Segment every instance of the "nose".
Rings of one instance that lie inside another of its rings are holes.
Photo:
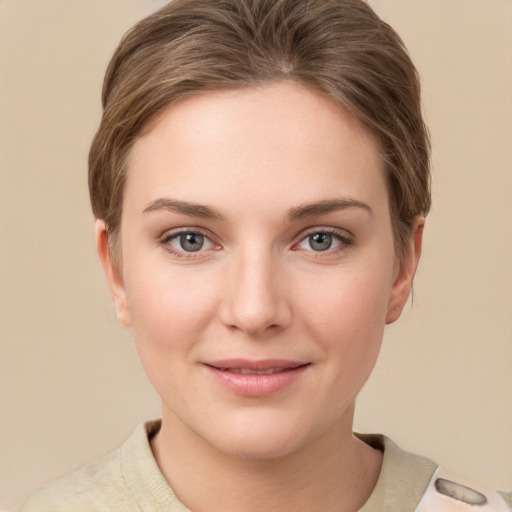
[[[242,253],[232,257],[226,279],[222,303],[220,307],[220,316],[223,324],[230,328],[239,330],[252,337],[259,337],[280,331],[290,324],[292,315],[290,302],[287,298],[285,277],[277,257],[259,250],[247,250]]]

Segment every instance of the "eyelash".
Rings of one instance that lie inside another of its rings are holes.
[[[347,232],[331,228],[313,228],[301,234],[300,241],[293,244],[292,250],[298,251],[302,250],[298,246],[307,241],[307,239],[315,235],[327,235],[338,241],[339,245],[334,248],[329,248],[323,251],[315,251],[312,249],[304,249],[305,252],[314,254],[316,258],[328,257],[345,250],[354,244],[353,238],[344,234]],[[164,235],[159,242],[169,253],[178,258],[190,259],[192,258],[196,259],[202,257],[201,253],[207,252],[202,247],[196,251],[177,250],[170,243],[184,235],[200,235],[210,244],[217,249],[219,246],[212,241],[211,235],[199,228],[184,228]]]
[[[318,228],[318,227],[309,230],[302,234],[301,239],[293,246],[294,250],[301,250],[298,245],[307,241],[307,240],[315,235],[327,235],[332,236],[333,240],[337,240],[339,244],[337,247],[327,249],[323,251],[314,251],[312,248],[304,251],[312,254],[316,258],[322,258],[332,256],[341,252],[342,252],[350,247],[354,244],[354,240],[352,236],[347,234],[347,232],[332,228]]]
[[[178,239],[184,235],[200,235],[213,246],[217,248],[219,246],[211,240],[211,235],[199,228],[186,228],[168,233],[163,236],[159,243],[161,245],[170,253],[174,256],[178,258],[188,259],[192,258],[196,259],[201,257],[201,253],[205,252],[202,248],[197,251],[193,251],[177,250],[171,245],[171,241]]]

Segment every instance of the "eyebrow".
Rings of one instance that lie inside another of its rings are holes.
[[[327,200],[309,204],[304,204],[294,208],[289,209],[286,216],[289,220],[297,220],[310,218],[329,213],[334,211],[352,209],[361,209],[373,216],[373,211],[369,205],[361,201],[349,198],[344,198],[338,199]]]
[[[168,198],[160,198],[149,203],[143,211],[145,213],[161,210],[165,210],[189,216],[208,219],[225,220],[224,216],[212,208],[207,206],[194,203],[170,199]]]
[[[373,215],[371,207],[365,203],[358,200],[347,198],[321,201],[314,203],[305,204],[289,209],[286,214],[286,218],[290,221],[305,219],[329,213],[335,211],[350,209],[361,209]],[[194,203],[166,198],[159,198],[149,203],[143,211],[145,213],[162,210],[166,210],[180,214],[207,219],[225,220],[224,216],[211,207]]]

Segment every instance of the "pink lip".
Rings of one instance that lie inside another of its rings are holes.
[[[217,382],[236,394],[245,397],[265,397],[277,393],[297,381],[311,364],[302,362],[286,360],[256,360],[230,359],[204,363],[205,367]],[[251,373],[249,372],[270,372],[268,373]]]

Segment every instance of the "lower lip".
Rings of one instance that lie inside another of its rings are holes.
[[[272,374],[240,374],[222,370],[205,364],[205,367],[216,380],[216,381],[229,390],[240,396],[257,398],[269,396],[277,393],[292,385],[302,376],[310,365],[303,365],[296,368],[291,368]]]

